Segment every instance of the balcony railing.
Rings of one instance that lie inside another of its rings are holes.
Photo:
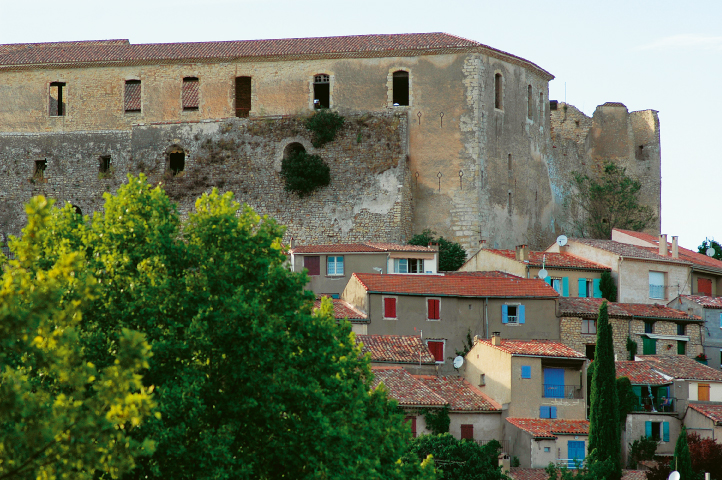
[[[633,410],[638,412],[661,413],[670,413],[675,412],[676,402],[676,398],[669,398],[661,399],[646,397],[637,397],[637,403]]]
[[[542,384],[542,398],[555,398],[578,399],[583,399],[581,385],[571,385],[549,384]]]
[[[579,469],[584,467],[584,459],[556,459],[556,465],[559,467],[566,467],[570,469]]]

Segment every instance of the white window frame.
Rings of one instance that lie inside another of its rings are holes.
[[[384,320],[398,320],[398,296],[382,296],[382,315]],[[386,317],[386,311],[385,307],[386,299],[394,299],[395,303],[396,317]]]
[[[344,256],[343,255],[339,256],[326,256],[327,264],[327,276],[344,276]],[[331,268],[332,262],[334,266],[332,273]],[[340,263],[340,273],[338,272],[339,268],[338,269],[339,263]],[[340,258],[340,262],[338,260]]]
[[[426,299],[426,304],[427,316],[426,314],[427,321],[441,321],[441,301],[440,303],[441,298],[439,297],[425,297]],[[429,300],[438,300],[439,302],[439,318],[435,319],[430,318],[429,315]]]
[[[596,334],[597,331],[596,326],[596,320],[594,319],[584,319],[583,317],[581,327],[581,333],[584,334]],[[590,331],[590,325],[594,325],[594,332]],[[587,331],[585,333],[585,326],[586,324],[586,329]]]
[[[436,361],[436,364],[444,364],[445,362],[446,350],[446,339],[437,339],[432,338],[425,340],[428,349],[428,343],[431,342],[441,342],[443,345],[442,356],[442,360],[440,361]]]
[[[519,322],[519,314],[518,316],[519,311],[518,309],[521,304],[520,303],[508,304],[509,303],[505,304],[507,307],[507,325],[511,324],[512,325],[520,325]],[[516,309],[515,314],[516,312],[516,314],[512,316],[509,312],[509,308],[511,308],[512,307]]]
[[[666,282],[666,276],[665,272],[651,271],[650,269],[649,274],[649,299],[659,299],[663,300],[666,299],[666,290],[665,286]],[[662,284],[660,285],[652,283],[652,274],[661,275],[662,277]],[[656,289],[661,289],[661,296],[653,296],[659,294]]]
[[[554,290],[560,295],[562,295],[563,287],[563,281],[561,277],[552,277],[551,281],[551,285]],[[559,288],[557,289],[555,285],[555,281],[557,283]]]

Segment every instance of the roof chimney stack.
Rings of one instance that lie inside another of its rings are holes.
[[[296,243],[294,237],[291,237],[290,242],[290,249],[294,249],[296,245]]]
[[[672,258],[676,259],[680,258],[679,257],[678,236],[672,236]]]
[[[521,245],[516,246],[516,260],[523,261],[529,261],[529,250],[528,245],[523,244]]]
[[[492,332],[492,337],[491,341],[492,345],[496,346],[500,346],[501,344],[501,339],[500,332]]]
[[[668,254],[667,234],[661,234],[659,237],[659,255],[666,257]]]

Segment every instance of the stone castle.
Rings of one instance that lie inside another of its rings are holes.
[[[546,247],[567,226],[570,212],[565,206],[571,171],[587,172],[608,161],[618,162],[643,183],[642,201],[660,214],[660,144],[658,116],[654,110],[630,112],[620,103],[603,104],[590,119],[573,106],[550,100],[548,84],[555,77],[532,62],[481,43],[442,33],[220,42],[134,45],[125,40],[0,45],[0,234],[18,234],[25,222],[23,204],[38,193],[73,205],[85,215],[102,209],[103,193],[115,191],[131,174],[145,173],[151,182],[161,184],[184,213],[193,208],[195,198],[214,187],[235,192],[235,197],[288,226],[287,235],[302,243],[358,242],[368,240],[403,242],[427,227],[462,244],[471,253],[483,244],[505,249],[524,242],[535,248]],[[279,172],[284,155],[298,148],[320,155],[331,168],[331,184],[302,199],[286,191]],[[315,149],[303,121],[318,107],[327,107],[346,117],[345,125],[334,141]]]

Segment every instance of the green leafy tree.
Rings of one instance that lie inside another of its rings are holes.
[[[711,257],[718,260],[722,260],[722,245],[718,242],[712,239],[706,238],[703,242],[698,248],[698,252],[706,255],[709,248],[712,248],[714,251],[714,255]]]
[[[619,408],[619,420],[621,424],[625,423],[627,415],[628,414],[634,411],[638,403],[638,399],[634,392],[630,381],[628,377],[621,377],[616,379],[616,386]]]
[[[124,327],[143,332],[154,350],[142,382],[153,387],[161,418],[151,418],[130,434],[136,439],[151,438],[158,444],[153,456],[140,459],[129,478],[159,479],[384,478],[434,478],[432,461],[399,462],[411,437],[402,415],[383,387],[371,390],[372,374],[368,360],[361,355],[348,322],[336,323],[329,300],[313,313],[313,295],[303,289],[308,277],[288,271],[280,241],[284,228],[234,201],[231,192],[221,195],[215,190],[197,200],[195,210],[184,223],[163,190],[149,187],[144,177],[130,177],[114,196],[106,193],[104,209],[89,221],[71,213],[69,207],[55,212],[39,247],[42,254],[33,257],[38,275],[55,262],[56,252],[64,248],[86,255],[86,264],[76,272],[76,279],[95,274],[99,282],[93,300],[84,306],[81,339],[95,366],[113,365],[112,353],[120,348]],[[69,302],[81,298],[74,291],[65,293]],[[21,244],[33,241],[25,235]]]
[[[341,129],[346,120],[336,112],[326,109],[320,109],[305,121],[306,128],[313,133],[312,143],[314,147],[318,148],[324,146],[325,144],[334,140],[337,132]]]
[[[604,298],[611,302],[617,302],[617,288],[613,278],[610,271],[603,271],[600,278],[600,290],[603,298]]]
[[[694,471],[701,477],[704,472],[709,472],[712,480],[722,480],[722,445],[712,438],[701,438],[698,433],[690,433],[687,438]]]
[[[317,155],[312,155],[300,149],[293,152],[282,160],[282,165],[281,174],[285,182],[285,190],[296,193],[301,197],[309,195],[316,189],[330,184],[330,169],[326,163]]]
[[[439,410],[426,410],[424,413],[424,417],[427,429],[431,431],[433,435],[439,435],[444,433],[448,433],[450,424],[449,407],[450,406],[446,405]]]
[[[409,463],[417,459],[422,459],[433,454],[434,461],[441,473],[439,478],[454,480],[507,480],[498,463],[498,456],[502,444],[494,440],[482,446],[471,440],[458,440],[448,433],[440,435],[423,435],[414,439],[411,443],[407,459]]]
[[[143,387],[140,373],[149,365],[150,349],[142,334],[125,329],[119,330],[116,348],[107,352],[108,364],[102,367],[94,364],[80,342],[82,313],[99,291],[97,283],[91,274],[80,274],[87,266],[84,252],[73,251],[68,243],[58,242],[53,260],[45,262],[45,268],[37,271],[34,264],[45,255],[45,246],[52,239],[51,204],[42,197],[35,197],[27,204],[28,223],[23,232],[23,241],[14,243],[15,260],[6,262],[0,285],[0,479],[92,479],[97,470],[115,479],[134,468],[136,456],[152,454],[154,445],[137,430],[153,408],[152,389]]]
[[[437,239],[435,238],[436,232],[426,229],[419,234],[415,235],[409,240],[408,244],[422,246],[427,246],[431,243],[439,243],[439,271],[456,271],[463,265],[466,260],[466,252],[460,244],[446,239],[442,236]]]
[[[600,307],[597,323],[597,334],[594,364],[595,368],[592,378],[589,435],[589,441],[590,463],[608,460],[610,470],[606,473],[608,479],[617,480],[621,478],[620,454],[621,450],[619,423],[619,404],[617,395],[612,328],[608,318],[608,305],[605,300]]]
[[[675,446],[674,455],[670,467],[680,473],[680,480],[692,480],[698,478],[692,467],[692,462],[689,445],[688,444],[686,426],[683,425]]]
[[[567,206],[577,205],[581,211],[580,219],[573,221],[573,228],[578,236],[605,239],[610,239],[613,228],[641,231],[652,225],[656,217],[651,207],[640,204],[639,197],[642,183],[627,176],[625,168],[612,163],[607,163],[602,169],[598,176],[590,176],[573,171],[573,186],[576,191],[568,200]]]
[[[639,461],[648,460],[653,460],[659,443],[659,441],[652,438],[653,437],[642,436],[640,439],[636,440],[629,444],[629,450],[628,467],[631,469],[637,469]]]

